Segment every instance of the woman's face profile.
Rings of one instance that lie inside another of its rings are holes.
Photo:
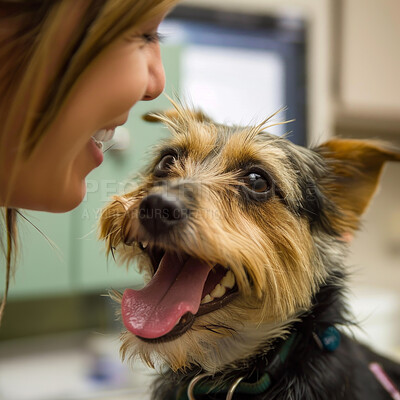
[[[69,211],[81,202],[86,192],[85,179],[89,172],[101,164],[103,156],[91,137],[100,130],[114,128],[126,122],[131,107],[140,100],[152,100],[163,91],[165,79],[156,32],[164,16],[160,16],[131,31],[126,32],[108,47],[101,54],[83,73],[59,114],[37,146],[31,157],[22,162],[16,173],[9,202],[14,207],[57,212]],[[7,165],[12,168],[12,159]]]

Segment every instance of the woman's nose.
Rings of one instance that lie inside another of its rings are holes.
[[[145,94],[143,98],[144,101],[152,100],[156,98],[163,92],[165,85],[165,74],[160,52],[159,46],[157,46],[149,60],[149,75],[147,88]]]

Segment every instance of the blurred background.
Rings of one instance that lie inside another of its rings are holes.
[[[288,107],[277,119],[297,119],[293,124],[270,131],[279,135],[291,130],[291,140],[299,144],[314,145],[332,136],[385,139],[400,147],[400,23],[400,3],[395,0],[220,0],[188,0],[170,15],[160,29],[165,38],[162,49],[167,78],[166,94],[179,96],[220,122],[246,124],[260,121],[283,106]],[[21,223],[22,256],[10,292],[8,305],[0,332],[0,399],[14,400],[83,399],[146,399],[152,373],[138,362],[130,366],[120,362],[118,336],[123,324],[114,316],[117,306],[107,296],[108,290],[140,287],[142,281],[133,268],[117,267],[112,258],[106,259],[102,244],[96,240],[96,227],[100,211],[112,195],[126,191],[135,183],[129,179],[139,171],[154,143],[168,134],[162,126],[144,124],[139,117],[144,113],[169,108],[168,100],[162,96],[157,101],[137,105],[125,126],[117,131],[113,148],[105,153],[105,163],[88,177],[86,198],[79,208],[66,215],[49,215],[33,212],[25,213],[31,222],[51,239],[51,244],[30,223]],[[358,337],[393,358],[400,358],[400,165],[388,164],[385,170],[380,188],[365,216],[363,230],[354,239],[348,264],[351,275],[350,302],[362,329],[353,331]]]

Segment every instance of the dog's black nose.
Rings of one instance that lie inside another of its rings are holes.
[[[186,219],[188,215],[188,211],[181,200],[171,193],[165,194],[164,192],[159,194],[150,194],[142,200],[139,210],[139,219],[148,232],[155,235],[168,232],[167,231],[171,228]]]

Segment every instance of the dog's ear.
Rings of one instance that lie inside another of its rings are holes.
[[[339,216],[331,216],[337,229],[343,234],[355,231],[358,227],[360,217],[366,209],[377,188],[382,170],[386,161],[400,161],[400,150],[392,150],[387,143],[370,140],[340,139],[333,139],[314,149],[324,157],[332,173],[322,184],[322,188],[328,198],[338,206],[342,214]]]
[[[185,109],[184,111],[173,108],[173,109],[168,110],[160,112],[153,112],[142,115],[142,119],[148,122],[162,122],[166,120],[176,121],[180,119],[184,116],[185,118],[189,117],[199,122],[212,122],[212,120],[201,111],[198,110],[196,111]]]

